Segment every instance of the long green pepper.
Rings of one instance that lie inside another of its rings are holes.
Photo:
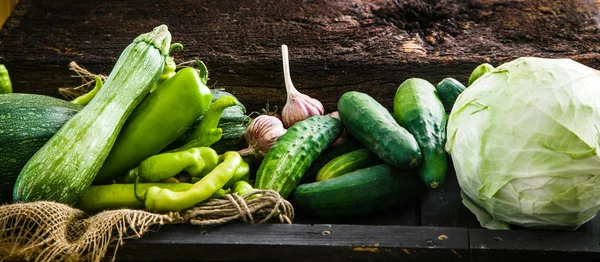
[[[2,64],[0,64],[0,94],[7,93],[12,93],[12,83],[9,76],[8,71],[4,65]]]
[[[199,147],[197,148],[193,148],[183,151],[158,154],[150,157],[141,162],[138,168],[138,175],[141,181],[146,182],[157,182],[174,176],[181,172],[185,172],[194,177],[201,177],[207,174],[219,164],[219,157],[215,150],[208,147]]]
[[[195,147],[208,147],[221,139],[223,130],[217,127],[222,114],[225,109],[232,106],[238,105],[239,101],[233,96],[222,96],[212,103],[204,115],[197,128],[185,144],[181,147],[170,151],[170,152],[183,151]]]
[[[237,170],[241,165],[243,161],[241,156],[236,151],[229,151],[224,154],[224,160],[203,178],[186,191],[176,192],[166,189],[162,189],[158,187],[150,187],[145,193],[145,198],[144,203],[147,210],[154,212],[159,212],[178,211],[190,208],[199,203],[209,198],[222,188],[233,176]]]
[[[164,148],[184,133],[194,122],[198,118],[206,112],[211,104],[212,94],[209,88],[204,85],[198,73],[195,69],[188,67],[179,70],[175,75],[161,84],[143,100],[128,119],[103,165],[95,179],[94,183],[102,183],[119,176],[125,175],[130,170],[136,167],[145,159],[157,154]]]

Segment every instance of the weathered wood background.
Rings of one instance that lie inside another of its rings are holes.
[[[197,58],[205,61],[211,74],[211,86],[228,89],[243,98],[243,102],[252,110],[262,109],[267,101],[282,106],[285,102],[280,45],[287,44],[290,50],[292,80],[302,92],[321,99],[329,110],[334,110],[337,99],[346,90],[358,90],[371,94],[389,108],[396,87],[408,77],[421,77],[434,82],[450,76],[465,82],[471,70],[484,61],[495,65],[520,56],[563,57],[572,58],[594,67],[600,66],[599,51],[598,1],[586,0],[555,1],[551,0],[427,0],[313,1],[273,0],[243,1],[77,1],[73,0],[45,1],[23,0],[0,32],[0,60],[9,68],[16,91],[40,93],[58,96],[57,88],[78,85],[78,80],[71,78],[67,65],[74,60],[94,72],[108,73],[124,47],[138,35],[160,24],[169,25],[174,41],[184,44],[185,50],[175,53],[179,62]]]
[[[497,65],[521,56],[533,56],[574,59],[594,68],[600,68],[599,0],[407,0],[323,1],[311,0],[197,1],[191,0],[169,1],[146,0],[127,1],[21,0],[0,32],[0,62],[6,65],[11,75],[15,92],[39,93],[59,97],[58,88],[80,85],[68,68],[68,63],[73,60],[95,73],[108,73],[122,50],[137,36],[160,24],[168,25],[175,41],[184,44],[185,50],[175,52],[177,62],[201,58],[211,72],[209,85],[231,91],[252,111],[261,109],[267,104],[283,106],[285,99],[280,47],[283,43],[289,46],[292,79],[299,90],[324,102],[327,111],[335,110],[337,100],[344,91],[355,90],[367,92],[389,108],[398,84],[410,77],[421,77],[436,83],[445,77],[454,77],[465,83],[473,67],[485,62]],[[534,255],[546,261],[556,261],[574,255],[580,260],[597,261],[600,257],[600,219],[596,219],[572,233],[517,230],[502,232],[482,230],[475,218],[460,202],[459,187],[452,171],[445,186],[436,190],[430,190],[420,203],[371,217],[343,219],[319,219],[299,215],[297,225],[252,227],[237,225],[219,228],[174,227],[126,244],[119,256],[124,260],[258,260],[291,254],[290,261],[306,256],[312,260],[385,259],[476,261],[523,260],[522,254]],[[324,227],[333,232],[328,238],[320,234]]]

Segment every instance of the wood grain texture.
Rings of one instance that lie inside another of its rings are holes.
[[[168,24],[174,40],[183,44],[186,49],[175,52],[176,62],[203,59],[211,73],[209,85],[232,92],[252,111],[260,110],[268,102],[281,108],[285,101],[280,45],[289,45],[292,79],[299,90],[322,101],[329,112],[335,110],[338,98],[346,91],[355,90],[370,94],[387,107],[391,107],[396,88],[408,77],[420,77],[435,83],[446,77],[454,77],[465,84],[472,69],[484,62],[496,65],[523,56],[571,58],[595,68],[600,68],[600,35],[598,1],[592,0],[437,0],[359,0],[340,1],[328,0],[182,1],[135,0],[129,1],[21,0],[0,32],[0,61],[9,69],[15,92],[38,93],[59,97],[58,88],[80,85],[66,66],[73,60],[95,73],[109,73],[122,50],[137,36],[160,24]],[[138,240],[128,241],[119,251],[118,260],[185,260],[226,261],[303,260],[307,256],[315,261],[328,260],[486,261],[505,260],[523,261],[521,254],[543,256],[544,260],[573,256],[581,261],[598,259],[599,217],[573,232],[530,231],[516,230],[499,232],[480,229],[473,215],[461,204],[456,179],[451,174],[445,186],[427,193],[418,207],[404,207],[369,218],[332,219],[327,221],[299,216],[297,225],[230,225],[214,228],[200,228],[181,225],[165,227]],[[542,242],[535,237],[542,234]]]
[[[294,1],[290,0],[226,1],[128,1],[124,2],[59,0],[55,1],[23,0],[17,7],[0,34],[0,58],[10,70],[15,90],[58,96],[57,88],[78,85],[78,80],[71,78],[66,64],[73,59],[94,72],[108,73],[124,47],[135,37],[159,24],[168,24],[174,40],[183,44],[186,48],[175,56],[181,61],[199,58],[206,62],[211,73],[211,86],[224,88],[242,97],[250,110],[259,110],[269,101],[273,105],[283,105],[285,99],[280,50],[281,43],[289,46],[292,79],[301,92],[321,99],[328,110],[333,110],[338,99],[344,91],[355,90],[369,93],[390,108],[395,88],[408,77],[421,77],[434,82],[450,75],[465,83],[471,70],[481,62],[499,63],[521,56],[570,57],[594,67],[600,66],[597,41],[600,37],[597,16],[597,1],[570,0],[566,1],[541,0],[535,1],[509,0],[385,1],[381,0],[359,1]]]
[[[199,261],[269,261],[273,260],[300,261],[469,261],[467,230],[455,228],[410,227],[392,226],[385,227],[375,226],[317,224],[313,225],[281,225],[277,224],[259,225],[246,225],[232,224],[222,227],[214,227],[204,228],[182,225],[161,228],[158,232],[146,235],[141,239],[130,241],[118,250],[117,257],[119,261],[137,260],[180,261],[188,260]]]

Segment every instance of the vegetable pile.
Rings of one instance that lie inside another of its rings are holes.
[[[309,215],[326,217],[365,215],[416,202],[425,190],[435,190],[444,184],[448,170],[447,155],[451,155],[467,208],[475,213],[483,226],[498,229],[513,224],[523,226],[573,229],[591,219],[600,209],[600,158],[597,151],[600,114],[596,99],[600,94],[596,87],[600,82],[599,72],[570,60],[522,58],[495,68],[488,64],[479,65],[470,76],[468,88],[453,78],[445,78],[435,86],[424,79],[411,78],[398,85],[390,111],[365,92],[349,91],[342,93],[335,112],[326,112],[320,101],[297,91],[291,80],[287,46],[281,46],[287,101],[280,114],[269,112],[268,104],[263,114],[247,113],[242,103],[231,93],[207,88],[208,68],[198,60],[194,66],[176,66],[170,52],[184,47],[180,44],[171,44],[171,36],[166,26],[162,25],[135,39],[123,52],[105,82],[96,76],[96,88],[71,101],[31,94],[13,94],[6,70],[0,67],[0,96],[0,116],[14,116],[0,123],[0,129],[28,132],[0,132],[0,145],[19,145],[0,150],[0,192],[11,191],[13,196],[0,195],[2,201],[29,202],[43,200],[60,202],[91,212],[122,208],[141,209],[158,213],[187,210],[209,199],[220,198],[228,194],[251,194],[255,189],[271,190],[292,201],[296,209]]]

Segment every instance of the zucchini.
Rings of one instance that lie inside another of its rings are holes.
[[[382,211],[404,203],[409,203],[413,201],[423,192],[425,188],[419,178],[409,170],[398,169],[386,163],[354,171],[338,177],[322,181],[299,185],[294,192],[291,198],[294,207],[304,214],[323,217],[346,217],[371,214],[375,212]]]
[[[348,132],[357,140],[387,163],[399,168],[410,169],[419,165],[422,157],[418,144],[415,137],[397,123],[387,109],[370,96],[364,93],[354,91],[350,91],[342,95],[338,102],[338,111],[341,119]]]
[[[270,189],[278,192],[283,198],[287,198],[292,191],[296,186],[312,162],[320,155],[322,151],[339,138],[343,130],[342,122],[330,116],[314,116],[296,123],[289,128],[285,134],[280,137],[262,161],[256,175],[255,186],[256,189]]]
[[[379,157],[366,148],[356,150],[342,155],[335,158],[328,163],[321,169],[319,171],[316,177],[316,181],[321,181],[337,177],[356,170],[368,167],[379,164],[383,161]]]
[[[90,103],[64,124],[61,128],[27,163],[17,178],[13,194],[13,200],[21,202],[28,202],[42,200],[59,202],[73,206],[91,184],[113,145],[120,130],[126,119],[148,93],[161,74],[169,51],[171,36],[165,24],[155,28],[152,32],[140,35],[123,51],[102,88]]]
[[[446,153],[444,148],[446,139],[446,126],[447,116],[442,103],[438,97],[435,87],[427,81],[419,78],[412,78],[403,82],[396,91],[393,108],[394,117],[398,123],[412,133],[419,144],[423,157],[421,165],[419,168],[419,175],[428,187],[435,188],[444,183],[447,170],[447,164]]]
[[[0,94],[0,203],[10,202],[12,199],[12,193],[15,182],[21,170],[32,156],[72,117],[83,107],[54,97],[35,94],[15,93],[9,94]]]
[[[437,84],[435,88],[440,99],[444,107],[446,112],[450,112],[456,100],[460,94],[464,91],[466,87],[454,78],[445,78]]]

